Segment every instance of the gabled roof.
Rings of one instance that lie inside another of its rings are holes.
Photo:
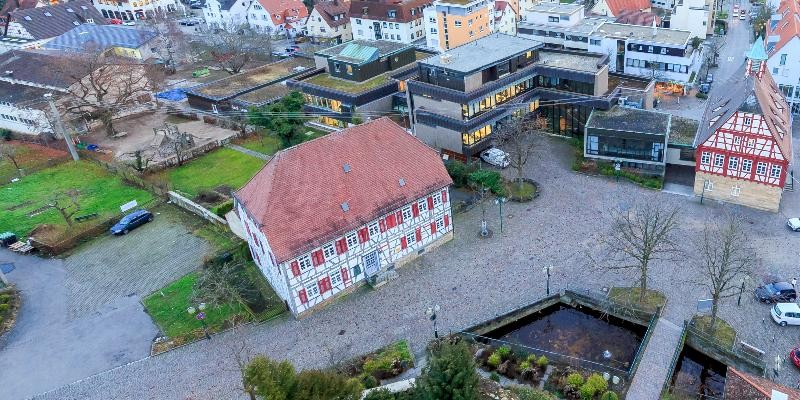
[[[800,3],[796,0],[783,0],[767,25],[766,31],[766,35],[768,42],[769,54],[773,55],[794,38],[800,36]]]
[[[258,3],[269,13],[273,23],[277,26],[278,25],[284,24],[305,19],[308,15],[308,11],[304,4],[301,0],[258,0]]]
[[[38,7],[30,9],[18,10],[11,13],[12,19],[23,27],[34,39],[39,40],[56,37],[90,20],[95,24],[107,24],[106,20],[89,0],[75,0],[70,2],[52,6]]]
[[[763,61],[768,59],[768,56],[764,47],[764,40],[760,37],[755,40],[755,41],[748,52],[745,57],[752,60],[759,60]]]
[[[745,75],[746,62],[723,85],[726,89],[709,99],[693,144],[695,148],[707,140],[727,121],[738,111],[762,115],[772,136],[784,157],[790,160],[792,151],[791,146],[791,120],[788,105],[783,94],[774,81],[769,71],[765,71],[761,78],[751,75]]]
[[[152,30],[120,25],[105,25],[83,24],[72,29],[65,33],[54,38],[46,43],[43,47],[47,49],[75,51],[83,51],[88,49],[103,50],[114,47],[120,47],[132,49],[138,48],[151,41],[158,35],[156,31]]]
[[[14,81],[23,84],[27,83],[60,88],[65,89],[74,83],[74,79],[69,77],[61,71],[65,71],[70,60],[56,55],[31,51],[13,50],[0,55],[0,71],[2,71],[2,75],[0,75],[0,81]]]
[[[743,372],[737,370],[732,367],[728,367],[725,381],[724,398],[731,400],[768,400],[775,399],[772,394],[776,391],[785,394],[789,400],[800,400],[800,391],[776,383],[767,379]]]
[[[641,10],[650,9],[652,5],[650,0],[604,0],[608,8],[613,16],[618,16],[625,10],[630,10],[637,11]]]
[[[654,19],[657,26],[661,26],[661,18],[654,13],[646,11],[634,10],[622,10],[619,14],[615,14],[616,18],[615,22],[617,23],[637,25],[648,26],[652,26]]]
[[[218,0],[220,4],[220,9],[223,10],[228,11],[240,0]],[[248,4],[251,0],[247,0]]]
[[[332,0],[330,1],[322,1],[315,4],[314,8],[326,22],[327,25],[332,28],[345,24],[349,22],[350,8],[349,2],[347,2],[340,0]],[[337,19],[335,16],[341,16]]]
[[[7,14],[13,11],[24,9],[28,9],[36,7],[38,3],[38,0],[9,0],[5,2],[2,8],[0,8],[0,20],[4,20]]]
[[[350,16],[356,18],[361,18],[391,22],[401,22],[406,23],[423,17],[423,8],[431,4],[434,0],[351,0],[350,7]],[[389,18],[389,11],[395,11],[395,18]],[[412,16],[412,9],[414,12]]]
[[[438,153],[388,118],[384,117],[364,124],[326,135],[279,152],[242,188],[234,194],[265,235],[279,264],[301,255],[416,199],[452,183]]]

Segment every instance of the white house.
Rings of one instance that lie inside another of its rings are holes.
[[[295,316],[300,316],[367,281],[379,280],[386,272],[451,239],[453,229],[448,186],[452,183],[438,153],[386,117],[336,132],[277,153],[245,186],[234,194],[236,211],[243,224],[254,261],[277,293]]]
[[[353,39],[349,15],[350,10],[348,2],[337,0],[329,0],[316,3],[306,23],[305,29],[305,33],[314,44],[339,44]]]
[[[713,34],[713,21],[711,20],[713,13],[705,0],[679,0],[675,6],[674,11],[670,17],[670,28],[674,29],[690,31],[693,37],[698,37],[704,40],[708,34]]]
[[[104,17],[125,20],[137,20],[151,17],[155,14],[163,15],[168,12],[176,11],[177,7],[177,0],[93,0],[94,6],[102,13]]]
[[[45,113],[47,104],[43,96],[51,91],[46,89],[9,83],[4,81],[0,81],[0,130],[7,130],[17,134],[35,136],[44,132],[52,132],[52,127]]]
[[[514,36],[517,32],[517,22],[518,18],[517,14],[507,1],[503,0],[498,0],[494,2],[494,10],[493,8],[494,19],[493,32],[498,32]]]
[[[77,26],[88,24],[102,25],[107,23],[102,14],[87,0],[76,0],[72,2],[26,9],[19,9],[10,13],[10,17],[7,29],[3,34],[2,46],[9,49],[37,47],[49,40],[71,30]]]
[[[251,28],[257,31],[284,34],[292,37],[301,32],[306,23],[308,15],[308,11],[301,0],[258,0],[251,3],[247,11],[248,15],[248,22]]]
[[[782,2],[776,13],[767,25],[765,44],[768,57],[767,66],[773,78],[785,96],[793,115],[800,115],[800,4],[793,0],[788,0]]]
[[[357,40],[386,40],[409,44],[416,41],[425,39],[426,34],[423,22],[423,10],[432,4],[433,0],[398,0],[394,1],[384,0],[351,0],[350,5],[350,16],[352,23],[353,38]]]
[[[247,18],[248,14],[248,10],[253,0],[206,0],[203,10],[203,14],[207,27],[214,29],[223,29],[231,31],[248,24]]]

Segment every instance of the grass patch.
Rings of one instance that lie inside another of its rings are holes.
[[[172,338],[202,337],[203,333],[202,326],[196,318],[187,312],[187,308],[193,305],[192,300],[192,293],[197,277],[196,273],[191,273],[169,284],[161,290],[155,292],[144,299],[143,303],[147,311],[164,334]],[[249,315],[242,305],[235,303],[227,303],[219,306],[209,306],[206,310],[206,321],[210,332],[217,332],[223,329],[226,322],[238,316],[247,319]]]
[[[531,183],[523,181],[521,186],[517,181],[506,181],[504,184],[505,189],[505,193],[509,196],[509,198],[515,201],[519,201],[523,202],[532,200],[536,194],[537,186]]]
[[[640,297],[641,289],[638,287],[611,287],[608,297],[617,303],[643,308],[646,310],[654,312],[657,307],[663,307],[666,303],[666,296],[659,291],[650,289],[647,290],[642,301],[640,301]]]
[[[72,189],[80,190],[79,203],[82,209],[75,215],[99,214],[98,220],[120,214],[119,206],[133,200],[143,204],[153,199],[153,195],[146,191],[125,185],[119,178],[108,173],[105,169],[91,162],[80,161],[63,164],[34,173],[25,177],[18,182],[0,187],[0,231],[14,231],[20,236],[27,236],[38,224],[52,224],[58,226],[67,226],[57,210],[44,208],[53,194]]]
[[[194,230],[193,234],[208,241],[218,251],[228,250],[235,247],[241,243],[241,239],[225,229],[212,223],[206,223]]]
[[[370,90],[389,82],[389,75],[386,73],[379,75],[363,82],[355,82],[333,77],[327,73],[323,73],[312,77],[304,81],[316,85],[326,87],[348,93],[355,94]]]
[[[273,155],[282,148],[280,139],[274,135],[266,134],[257,134],[257,135],[239,142],[237,144],[247,149],[269,155]]]
[[[15,159],[23,171],[23,174],[30,174],[39,170],[57,165],[67,160],[69,157],[66,152],[34,144],[15,141],[3,141],[2,144],[12,146],[16,151]],[[19,177],[19,172],[12,162],[5,157],[0,157],[0,184],[5,184],[15,177]]]
[[[172,184],[173,188],[187,195],[192,198],[196,196],[203,190],[210,190],[223,185],[236,189],[240,187],[250,179],[264,165],[265,161],[247,154],[226,148],[220,148],[190,161],[179,167],[156,173],[154,177],[166,178]]]
[[[263,321],[271,319],[285,312],[286,308],[283,301],[274,291],[256,265],[253,261],[247,261],[244,265],[243,273],[259,292],[261,296],[261,300],[256,304],[251,304],[250,306],[258,321]]]
[[[379,385],[379,380],[393,378],[410,368],[414,367],[414,360],[409,346],[406,340],[399,340],[368,354],[349,360],[338,367],[338,372],[350,377],[355,377],[364,383],[367,388]]]
[[[715,330],[712,334],[710,330],[711,316],[696,316],[691,319],[691,325],[698,331],[705,335],[724,348],[731,349],[734,345],[736,337],[736,332],[727,322],[720,318],[716,317]]]

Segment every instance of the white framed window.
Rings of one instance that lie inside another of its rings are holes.
[[[444,229],[444,221],[443,217],[441,217],[436,220],[437,233],[438,232]]]
[[[373,237],[378,235],[379,233],[379,225],[376,221],[376,223],[373,223],[368,226],[368,232],[370,237]]]
[[[357,237],[356,233],[351,233],[346,236],[346,241],[348,248],[352,248],[357,245]]]
[[[404,222],[405,221],[410,220],[413,218],[412,213],[411,206],[407,206],[402,209],[402,214]]]
[[[778,165],[772,165],[770,173],[770,176],[773,178],[779,178],[781,174],[782,167]]]
[[[456,26],[454,27],[461,27],[462,24],[461,21],[457,21],[459,20],[455,21],[454,25]]]
[[[740,145],[741,143],[741,137],[735,135],[733,141],[735,145]]]
[[[312,267],[311,258],[307,255],[299,258],[298,257],[298,262],[300,269],[301,273],[306,271]]]
[[[722,167],[724,164],[724,155],[720,154],[715,154],[714,162],[714,166],[717,167]]]
[[[738,186],[738,185],[731,188],[731,196],[735,197],[739,197],[741,192],[741,187]]]
[[[335,272],[330,273],[330,281],[332,286],[336,286],[342,283],[342,278],[341,273],[339,270],[333,271]]]
[[[434,207],[440,205],[441,203],[441,196],[439,193],[432,195],[433,199],[433,203]]]
[[[747,159],[743,159],[742,164],[742,171],[745,172],[750,173],[752,169],[752,160]]]
[[[728,169],[731,170],[738,170],[739,162],[739,161],[738,157],[730,157],[729,160]]]
[[[757,163],[756,174],[759,175],[766,175],[767,171],[767,164],[764,162],[759,162]]]
[[[335,249],[333,244],[329,243],[323,247],[323,252],[324,256],[326,259],[335,255]]]
[[[424,212],[428,211],[426,198],[425,200],[424,198],[418,201],[418,205],[420,212]]]
[[[306,293],[308,299],[316,298],[319,294],[319,288],[317,282],[310,282],[305,285]]]
[[[704,190],[707,191],[713,191],[713,182],[709,180],[705,180],[707,181],[704,181]]]
[[[405,235],[407,244],[409,246],[415,243],[416,243],[416,235],[415,231],[410,231]]]
[[[744,125],[751,125],[752,121],[752,118],[750,117],[745,117],[744,120]]]
[[[711,158],[711,153],[709,152],[702,152],[701,157],[701,164],[708,165],[710,164]]]

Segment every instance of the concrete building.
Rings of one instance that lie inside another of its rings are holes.
[[[256,264],[291,312],[300,317],[367,282],[378,283],[397,268],[452,238],[453,227],[448,187],[452,182],[438,154],[386,117],[371,122],[326,135],[279,152],[241,189],[234,194],[236,211],[246,230],[248,244]]]
[[[785,0],[780,5],[776,13],[766,26],[766,49],[768,56],[767,67],[778,86],[785,95],[793,115],[800,115],[800,4],[794,0]]]
[[[704,39],[709,35],[713,34],[714,24],[713,20],[714,12],[707,0],[678,0],[669,19],[670,23],[669,28],[674,29],[683,30],[691,32],[692,37],[697,37]]]
[[[459,0],[436,0],[432,6],[424,9],[424,22],[427,46],[442,51],[446,51],[450,49],[486,36],[490,34],[494,25],[494,2],[487,0],[473,0],[464,2]]]
[[[325,1],[317,2],[307,20],[304,32],[306,36],[310,38],[311,42],[315,44],[327,44],[334,45],[349,41],[353,39],[349,15],[350,11],[349,2],[340,0]]]
[[[354,40],[381,40],[409,44],[413,42],[425,40],[426,33],[423,21],[424,9],[432,4],[432,0],[351,0],[350,5],[350,14],[352,22],[352,31]]]

